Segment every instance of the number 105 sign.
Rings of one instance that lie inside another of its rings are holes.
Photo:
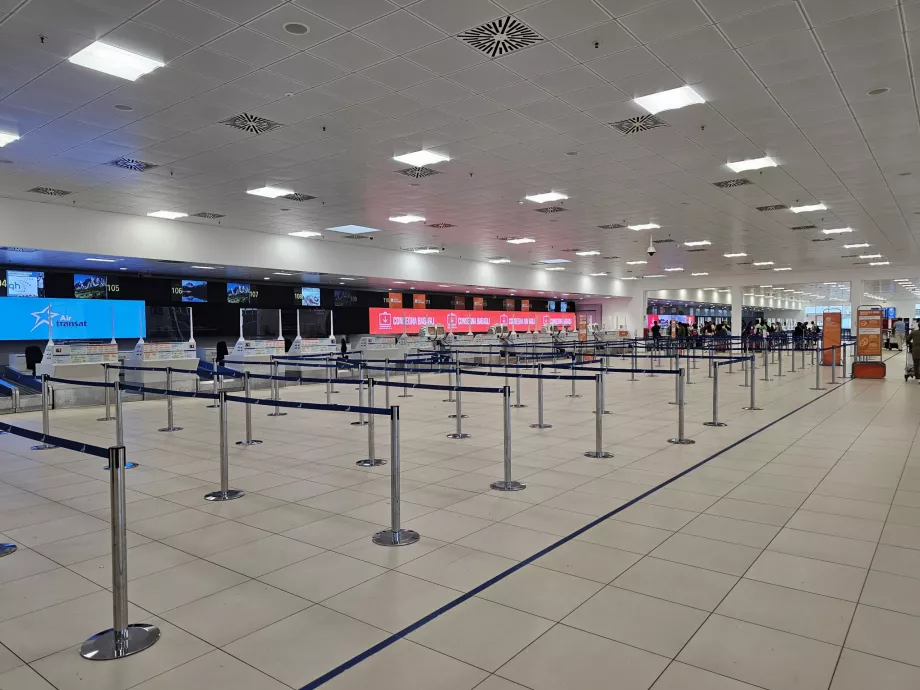
[[[370,308],[369,313],[370,334],[386,334],[415,333],[423,326],[435,326],[441,323],[447,330],[462,333],[471,332],[478,333],[487,332],[491,325],[505,325],[514,330],[521,332],[540,330],[544,325],[551,324],[570,330],[575,329],[575,313],[452,310],[444,309],[404,309]]]

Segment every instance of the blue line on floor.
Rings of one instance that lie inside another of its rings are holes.
[[[479,585],[406,627],[303,686],[300,690],[314,690],[370,657],[380,652],[416,630],[526,566],[614,516],[723,454],[826,396],[838,390],[854,379],[850,377],[836,388],[831,389],[806,403],[736,441],[701,461],[595,520]]]

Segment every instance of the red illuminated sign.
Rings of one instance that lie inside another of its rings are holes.
[[[545,324],[553,324],[571,331],[575,328],[576,313],[566,313],[505,311],[480,311],[437,309],[420,310],[408,309],[370,308],[369,313],[370,334],[398,334],[403,332],[414,333],[423,326],[433,326],[441,324],[449,331],[460,333],[472,332],[477,333],[487,332],[491,325],[506,325],[516,331],[521,332],[540,330]]]

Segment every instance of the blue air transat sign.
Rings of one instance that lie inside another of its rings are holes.
[[[138,338],[146,335],[145,303],[141,301],[7,297],[0,297],[0,340],[47,340],[49,336],[49,322],[51,326],[50,333],[55,340],[96,340],[111,339],[114,322],[115,338]]]

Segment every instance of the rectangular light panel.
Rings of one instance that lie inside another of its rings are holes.
[[[389,221],[405,224],[417,222],[422,222],[426,220],[425,217],[413,214],[407,214],[400,216],[393,216],[389,217]]]
[[[542,203],[568,199],[568,196],[564,194],[556,192],[549,192],[540,194],[525,196],[525,199],[537,203]]]
[[[733,171],[739,173],[752,170],[756,170],[771,167],[777,167],[777,163],[770,157],[764,157],[756,159],[750,159],[725,164]]]
[[[394,156],[394,160],[404,163],[413,167],[422,167],[433,164],[451,160],[448,156],[425,150],[418,151],[398,156]]]
[[[297,231],[295,232],[288,233],[289,236],[291,236],[303,238],[307,238],[321,236],[321,232],[309,231]]]
[[[508,239],[507,242],[513,244],[519,244],[534,243],[536,240],[532,238],[521,237],[517,238]]]
[[[179,212],[175,212],[169,211],[162,210],[153,212],[147,214],[147,216],[165,219],[176,219],[189,216],[187,213]]]
[[[654,229],[659,229],[660,225],[652,223],[647,224],[633,225],[627,226],[630,230],[638,231]]]
[[[69,58],[69,62],[91,69],[132,81],[165,65],[165,63],[149,58],[98,41],[83,49]]]
[[[10,133],[0,132],[0,148],[19,139],[19,136]]]
[[[326,229],[332,232],[336,232],[344,234],[361,234],[373,232],[377,232],[377,229],[355,225],[347,225],[343,226],[339,226]]]
[[[681,87],[637,98],[633,102],[651,114],[655,114],[664,111],[678,109],[692,105],[706,103],[705,99],[689,86]]]
[[[247,190],[247,194],[259,196],[273,199],[288,195],[293,194],[294,190],[269,186],[255,189]]]
[[[795,213],[801,213],[819,211],[827,210],[827,206],[822,203],[817,203],[819,204],[800,206],[790,207],[789,210]]]

